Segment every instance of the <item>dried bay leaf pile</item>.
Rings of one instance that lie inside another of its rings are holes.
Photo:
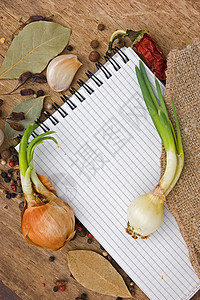
[[[13,40],[6,54],[6,56],[0,69],[0,79],[18,79],[21,74],[25,72],[29,71],[33,73],[39,73],[43,71],[50,59],[51,59],[60,53],[64,49],[67,44],[69,40],[70,34],[70,29],[64,27],[56,23],[52,22],[43,21],[39,21],[28,24]]]
[[[70,271],[76,280],[82,285],[86,288],[101,294],[108,295],[115,297],[133,298],[128,289],[124,281],[120,275],[112,265],[109,261],[99,254],[93,251],[83,250],[68,251],[68,263]]]

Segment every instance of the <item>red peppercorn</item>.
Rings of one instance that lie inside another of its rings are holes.
[[[89,239],[93,238],[93,235],[89,232],[87,235],[87,236]]]
[[[42,283],[42,286],[45,287],[45,283]]]
[[[15,166],[15,162],[12,160],[10,160],[9,165],[10,167],[14,167]]]
[[[66,287],[64,286],[66,285],[63,285],[59,287],[59,290],[63,292],[64,292]]]
[[[13,191],[16,191],[16,185],[15,184],[11,184],[11,187]]]

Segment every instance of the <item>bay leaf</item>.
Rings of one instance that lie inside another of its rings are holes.
[[[109,261],[99,254],[93,251],[83,250],[68,251],[68,263],[70,271],[76,280],[82,285],[86,288],[104,295],[109,295],[114,297],[133,298],[128,289],[124,281],[120,275],[112,265]]]
[[[20,134],[22,135],[26,128],[32,123],[40,117],[42,108],[43,108],[43,104],[44,98],[47,96],[40,96],[42,97],[33,98],[23,101],[16,106],[15,107],[10,113],[9,115],[13,112],[24,112],[25,118],[24,120],[16,121],[15,122],[22,125],[24,128],[24,130],[19,132],[20,131],[16,131],[10,127],[9,122],[14,122],[7,120],[5,127],[6,133],[8,138],[15,138]]]
[[[7,52],[4,60],[2,65],[0,69],[0,79],[18,79],[21,74],[27,71],[34,73],[40,73],[46,66],[48,62],[62,51],[68,43],[70,35],[70,29],[64,27],[59,24],[53,22],[41,21],[33,22],[25,26],[23,30],[14,38]]]

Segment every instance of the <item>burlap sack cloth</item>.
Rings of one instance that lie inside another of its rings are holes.
[[[178,182],[174,188],[167,197],[166,201],[169,209],[175,218],[177,222],[182,235],[188,247],[190,260],[199,278],[200,278],[200,199],[199,195],[200,191],[200,174],[199,170],[200,166],[200,151],[199,147],[200,143],[199,134],[200,125],[199,127],[200,116],[199,112],[200,108],[200,39],[195,39],[185,50],[174,50],[169,53],[168,60],[167,80],[166,84],[165,101],[172,120],[173,116],[170,101],[170,96],[172,96],[174,101],[176,110],[180,124],[181,133],[185,157],[184,169]],[[161,158],[161,170],[164,171],[165,163],[165,154],[163,150]]]

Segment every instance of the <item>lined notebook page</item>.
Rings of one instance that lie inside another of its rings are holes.
[[[121,67],[119,71],[115,71],[109,62],[104,65],[112,75],[108,80],[101,69],[95,74],[103,83],[99,88],[91,79],[86,83],[95,90],[90,96],[83,87],[78,90],[86,99],[81,103],[74,94],[70,99],[77,107],[72,111],[66,103],[62,107],[69,115],[65,118],[61,117],[58,111],[53,115],[60,121],[55,127],[50,120],[45,121],[46,126],[56,131],[55,136],[59,143],[59,149],[52,142],[46,142],[38,146],[35,156],[35,167],[38,172],[47,176],[57,191],[59,197],[67,201],[74,210],[76,216],[86,227],[115,260],[150,299],[189,299],[199,289],[199,281],[190,263],[186,245],[180,233],[175,220],[165,205],[164,210],[164,221],[161,227],[146,240],[139,239],[134,241],[125,231],[127,220],[127,209],[133,198],[151,191],[158,183],[160,171],[161,142],[145,106],[135,74],[135,64],[138,64],[138,57],[131,48],[123,48],[124,52],[130,60],[125,64],[118,53],[113,57]],[[149,80],[154,84],[154,77],[148,69]],[[38,128],[36,133],[42,133],[42,129]],[[164,86],[161,90],[164,94]]]

